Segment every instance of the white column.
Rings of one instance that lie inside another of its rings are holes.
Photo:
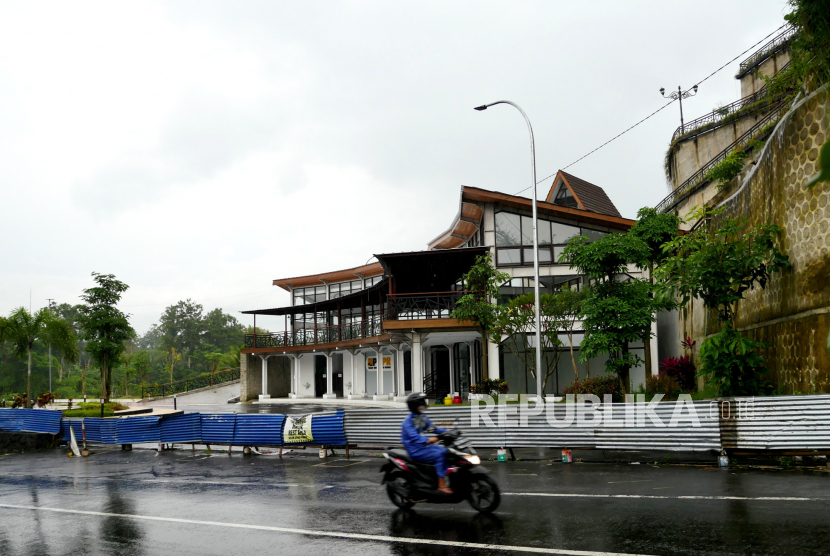
[[[325,354],[326,358],[326,392],[323,396],[324,399],[335,399],[336,395],[333,390],[333,358],[331,353]]]
[[[420,334],[412,332],[411,355],[412,390],[415,392],[423,391],[422,356],[422,351]]]
[[[488,360],[489,374],[487,378],[492,379],[501,378],[501,375],[499,365],[499,353],[498,344],[493,343],[488,339],[482,349],[488,349]]]
[[[351,357],[351,383],[350,392],[347,399],[363,399],[364,396],[361,392],[360,394],[356,393],[355,370],[355,361],[356,357],[359,352],[356,348],[350,351]]]
[[[381,351],[381,346],[378,344],[376,354],[377,352],[377,366],[376,381],[377,385],[376,390],[376,395],[372,397],[375,401],[388,399],[388,393],[383,393],[383,383],[382,379],[383,371],[383,355]]]
[[[261,371],[262,375],[262,392],[259,396],[259,400],[269,399],[268,389],[267,362],[269,356],[264,356],[260,355],[261,362],[262,366]]]

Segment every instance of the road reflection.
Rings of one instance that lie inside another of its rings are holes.
[[[100,534],[104,554],[117,554],[125,556],[136,556],[144,554],[143,540],[145,536],[142,526],[133,519],[119,516],[107,516],[102,519]],[[108,513],[132,515],[136,513],[134,503],[121,493],[117,482],[109,481],[106,486],[107,494],[106,502],[102,511]]]

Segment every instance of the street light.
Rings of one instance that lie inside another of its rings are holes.
[[[508,104],[519,110],[526,122],[530,137],[532,173],[532,200],[533,242],[535,317],[536,343],[536,376],[538,403],[543,403],[544,397],[542,390],[542,349],[540,313],[539,268],[538,253],[537,200],[535,154],[535,142],[532,127],[528,117],[521,107],[510,101],[503,100],[475,107],[478,112],[498,104]]]
[[[665,95],[665,88],[660,88],[661,95],[665,98],[670,98],[673,100],[679,100],[681,123],[681,134],[685,133],[685,130],[682,107],[682,100],[696,95],[698,89],[698,85],[694,85],[692,89],[694,92],[686,91],[684,93],[679,85],[677,92],[673,92],[668,95]]]

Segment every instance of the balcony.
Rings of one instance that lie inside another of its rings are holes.
[[[282,348],[310,346],[365,339],[381,335],[381,318],[368,319],[368,320],[312,329],[308,329],[260,334],[245,334],[244,348]]]
[[[411,320],[444,319],[452,318],[452,314],[459,299],[469,292],[463,291],[450,291],[448,292],[438,292],[426,294],[390,294],[387,299],[387,309],[386,320],[406,321]]]

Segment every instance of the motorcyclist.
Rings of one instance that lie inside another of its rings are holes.
[[[446,485],[447,463],[447,451],[444,446],[434,444],[438,441],[438,437],[428,437],[424,433],[428,432],[441,433],[446,430],[434,426],[425,412],[427,408],[426,395],[420,392],[416,392],[409,395],[406,400],[410,413],[401,425],[401,441],[410,457],[413,461],[432,464],[435,468],[438,478],[438,491],[444,494],[452,494],[452,490]]]

